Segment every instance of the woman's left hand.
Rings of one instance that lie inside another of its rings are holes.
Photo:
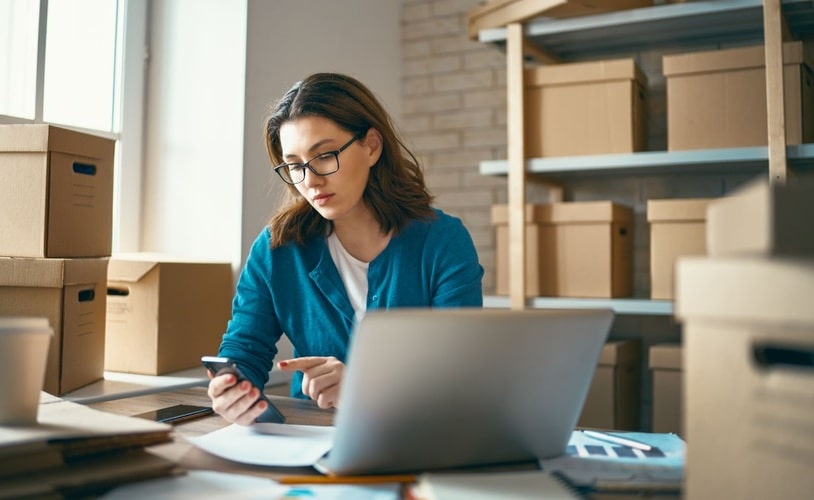
[[[335,357],[302,357],[279,361],[277,365],[281,371],[299,371],[303,372],[302,392],[316,402],[320,408],[337,408],[338,404],[340,385],[345,365]]]

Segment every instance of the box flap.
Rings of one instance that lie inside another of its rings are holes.
[[[111,257],[110,264],[108,270],[108,282],[119,281],[134,283],[139,281],[154,268],[159,265],[159,262],[152,260],[124,260],[118,257]]]
[[[46,124],[14,124],[10,125],[0,125],[0,152],[43,152],[54,151],[91,158],[103,158],[113,160],[115,152],[115,141],[104,137]]]
[[[811,298],[814,287],[814,259],[808,258],[718,257],[713,258],[697,257],[682,257],[677,260],[676,283],[675,316],[682,321],[693,320],[703,320],[771,323],[789,325],[796,324],[811,328],[814,324],[814,309]]]
[[[591,202],[568,202],[536,205],[535,210],[535,220],[541,223],[563,223],[586,222],[630,222],[633,217],[632,208],[609,201],[593,201]]]
[[[765,66],[765,52],[763,44],[758,46],[744,47],[732,49],[707,51],[663,56],[663,73],[665,77],[712,72],[720,72],[751,68],[761,68]],[[802,64],[804,60],[803,42],[786,42],[783,48],[784,64]]]
[[[528,69],[525,73],[524,82],[527,87],[532,87],[554,85],[562,85],[578,83],[588,83],[621,80],[636,80],[646,87],[647,78],[632,58],[624,59],[560,64]]]
[[[647,219],[649,222],[662,221],[697,221],[702,222],[706,220],[706,212],[708,204],[715,198],[708,199],[670,199],[648,200],[647,205]]]
[[[108,263],[108,258],[54,259],[56,258],[22,258],[0,257],[0,286],[59,288],[70,285],[88,284],[88,276],[93,276],[100,268],[104,269]]]
[[[605,344],[600,354],[598,365],[614,365],[626,362],[640,359],[641,346],[641,342],[637,340],[626,340],[610,341]]]
[[[649,354],[649,369],[666,369],[681,370],[682,366],[683,348],[678,344],[658,344],[650,347]]]

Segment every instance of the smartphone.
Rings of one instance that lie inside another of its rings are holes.
[[[213,414],[212,408],[200,406],[180,404],[134,415],[136,417],[167,423],[177,423],[195,418],[202,417],[208,415]]]
[[[225,357],[209,356],[202,356],[202,364],[214,375],[221,375],[227,373],[231,373],[235,375],[238,382],[248,379],[233,360]],[[271,402],[265,395],[261,389],[258,401],[263,399],[267,404],[267,410],[255,420],[259,423],[281,423],[285,422],[285,418],[282,414]]]

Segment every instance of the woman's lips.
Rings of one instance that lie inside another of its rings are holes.
[[[315,196],[313,199],[313,203],[318,206],[321,206],[327,203],[329,199],[334,195],[331,194],[322,194]]]

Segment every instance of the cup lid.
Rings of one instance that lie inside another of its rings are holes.
[[[0,317],[0,333],[8,333],[22,331],[29,331],[33,330],[38,331],[44,331],[51,332],[51,328],[48,319],[44,317]]]

